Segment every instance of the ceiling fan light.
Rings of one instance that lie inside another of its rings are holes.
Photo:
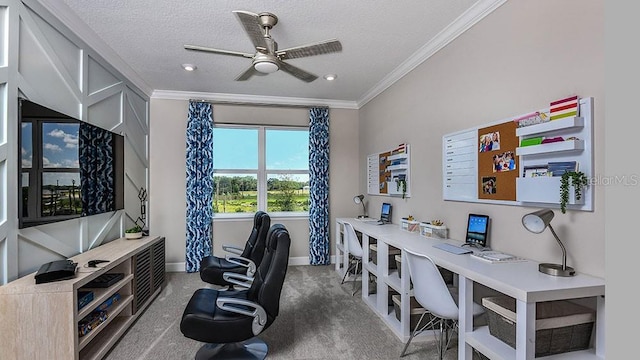
[[[277,64],[273,62],[269,61],[260,61],[262,62],[258,62],[254,63],[254,67],[256,71],[263,73],[271,73],[276,72],[279,68]]]
[[[332,81],[336,79],[337,77],[337,75],[335,74],[328,74],[324,76],[324,79],[328,81]]]

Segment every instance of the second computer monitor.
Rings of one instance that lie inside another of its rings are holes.
[[[489,216],[485,215],[469,214],[468,219],[466,238],[466,243],[470,245],[478,246],[483,248],[487,246],[488,233],[489,229]]]
[[[392,208],[391,204],[387,203],[383,203],[382,206],[381,210],[380,221],[383,223],[391,223],[391,214]]]

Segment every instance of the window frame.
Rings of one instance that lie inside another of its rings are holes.
[[[266,169],[266,134],[268,130],[282,130],[305,131],[309,131],[309,126],[296,126],[288,125],[284,126],[274,125],[261,125],[233,124],[222,123],[218,124],[214,124],[214,128],[237,129],[253,129],[258,131],[258,169],[228,169],[216,168],[215,161],[213,165],[213,175],[255,175],[257,178],[257,211],[267,211],[267,175],[279,174],[286,175],[288,174],[295,175],[299,174],[308,176],[310,172],[307,164],[307,170],[279,169]],[[298,211],[296,212],[269,212],[270,218],[303,218],[308,219],[309,215],[309,211]],[[254,216],[254,213],[213,213],[214,220],[227,219],[249,218]],[[215,136],[213,140],[215,143]]]

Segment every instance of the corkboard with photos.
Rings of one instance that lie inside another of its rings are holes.
[[[478,129],[477,135],[478,163],[477,171],[478,177],[478,199],[516,201],[516,179],[519,173],[518,164],[518,159],[516,155],[516,149],[519,144],[518,138],[515,133],[516,125],[513,121],[509,121],[503,123]]]

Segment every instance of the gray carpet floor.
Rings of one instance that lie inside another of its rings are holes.
[[[268,359],[297,360],[330,359],[398,359],[404,345],[383,322],[362,300],[359,292],[351,296],[352,284],[340,284],[341,280],[332,266],[291,266],[288,270],[280,300],[280,313],[272,325],[258,336],[269,345]],[[207,285],[201,281],[197,273],[168,273],[165,286],[160,294],[139,318],[107,356],[105,360],[161,360],[192,359],[202,344],[183,336],[179,328],[180,320],[184,309],[194,291]],[[412,343],[403,359],[438,359],[435,344],[431,342]],[[444,358],[450,360],[457,358],[457,344],[454,339]]]

